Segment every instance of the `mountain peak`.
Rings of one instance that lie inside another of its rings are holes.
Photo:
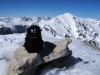
[[[73,15],[70,13],[63,13],[66,15]]]
[[[41,17],[35,18],[27,17],[29,18],[24,17],[22,21],[22,18],[3,18],[5,19],[0,18],[0,27],[5,26],[7,26],[11,28],[15,27],[15,25],[18,25],[17,29],[18,28],[20,24],[24,29],[25,24],[26,26],[26,27],[31,25],[32,24],[36,23],[36,24],[40,25],[40,26],[43,30],[43,26],[47,31],[48,29],[47,33],[50,33],[53,37],[53,35],[55,36],[62,37],[60,38],[65,37],[68,35],[71,37],[73,37],[77,39],[81,39],[80,40],[89,42],[95,45],[95,46],[99,46],[100,48],[100,39],[99,41],[100,37],[100,20],[93,19],[87,18],[82,18],[72,15],[74,14],[69,13],[65,13],[63,14],[58,16],[54,18],[51,18],[53,19],[47,17],[47,18],[42,17],[41,19]]]

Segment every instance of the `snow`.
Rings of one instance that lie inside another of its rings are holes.
[[[0,68],[1,66],[0,71],[0,75],[6,75],[6,71],[7,61],[6,63],[5,59],[1,58],[3,59],[0,58]]]
[[[6,69],[6,66],[8,62],[11,58],[13,54],[13,52],[23,44],[24,40],[23,41],[24,37],[25,34],[14,34],[12,35],[0,35],[0,68],[1,66],[0,71],[0,75],[6,75],[6,71],[5,73]]]
[[[47,21],[52,18],[48,17],[0,17],[0,25],[8,26],[11,27],[9,26],[20,25],[29,25],[30,26],[32,24],[37,23],[41,23],[41,21]],[[41,19],[38,19],[39,18]]]
[[[19,45],[14,43],[8,43],[10,44],[6,44],[6,45],[1,47],[0,50],[0,68],[1,66],[0,71],[0,75],[7,75],[5,74],[6,70],[6,67],[8,62],[11,58],[13,54],[13,53],[15,50],[16,49],[20,46]]]
[[[28,27],[32,24],[37,24],[42,28],[50,26],[48,27],[52,29],[49,30],[49,32],[53,30],[54,31],[53,34],[54,35],[61,37],[64,37],[64,34],[66,34],[70,36],[70,37],[74,37],[75,39],[79,39],[83,41],[91,41],[92,39],[92,44],[94,40],[96,44],[94,44],[100,48],[100,43],[99,45],[100,41],[100,21],[99,19],[83,18],[78,17],[69,13],[65,13],[65,14],[60,15],[51,19],[50,17],[0,17],[0,29],[2,26],[9,27],[13,32],[13,28],[19,30],[15,27],[14,26],[18,25],[22,27],[22,30],[26,28],[23,27]],[[16,32],[15,30],[14,32]],[[96,34],[98,35],[95,35]]]
[[[92,47],[87,46],[80,41],[78,40],[73,39],[71,44],[69,45],[69,49],[72,50],[73,53],[71,58],[69,59],[64,60],[63,63],[66,64],[66,67],[61,69],[55,68],[48,68],[47,66],[46,70],[45,68],[41,75],[100,75],[100,64],[99,66],[100,60],[100,52],[96,51],[95,50],[95,49],[90,48]],[[79,58],[83,59],[81,60],[77,59]]]
[[[72,38],[72,43],[68,46],[70,50],[72,50],[73,53],[71,58],[69,59],[64,60],[63,62],[66,66],[66,67],[61,69],[55,68],[46,67],[43,71],[41,75],[67,75],[65,74],[72,75],[99,75],[100,73],[100,52],[86,45],[82,42],[79,40]],[[12,39],[12,42],[6,43],[5,44],[5,45],[0,48],[0,67],[4,67],[2,68],[0,68],[0,75],[6,75],[5,73],[7,64],[8,62],[11,58],[15,49],[16,49],[22,45],[24,40],[21,39],[23,39],[25,38],[21,37],[25,35],[26,34],[13,34],[11,35],[6,35],[6,38],[9,38],[9,39],[3,41],[2,44],[6,41],[8,40],[12,38],[16,38],[17,41],[18,39],[18,42],[15,42],[15,40],[16,39]],[[53,42],[56,41],[61,40],[64,38],[58,37],[54,37],[50,35],[45,35],[46,32],[44,30],[44,34],[43,32],[42,35],[43,39]],[[81,57],[82,61],[78,60],[79,57],[80,59]],[[5,35],[0,37],[4,38]],[[9,36],[13,36],[10,38],[9,37]],[[22,40],[23,41],[19,41],[21,40]]]
[[[66,14],[61,15],[51,19],[52,20],[42,20],[38,23],[42,30],[42,37],[44,41],[48,41],[53,42],[58,41],[64,39],[64,35],[67,34],[71,37],[72,41],[72,43],[68,46],[70,50],[72,50],[73,53],[70,59],[67,59],[61,62],[67,66],[61,69],[50,67],[49,66],[45,67],[41,74],[42,75],[100,75],[100,50],[96,49],[95,49],[91,46],[89,46],[81,41],[82,40],[88,40],[86,41],[95,40],[97,43],[99,48],[100,46],[100,32],[99,28],[100,20],[97,20],[88,18],[80,18],[73,15],[69,13],[64,13]],[[23,34],[14,34],[4,35],[0,35],[0,75],[6,75],[6,70],[7,64],[10,60],[12,56],[14,51],[18,48],[23,45],[25,37],[25,33],[21,33]],[[19,24],[31,26],[29,25],[38,21],[38,19],[36,18],[32,18],[32,22],[30,19],[28,22],[24,21],[22,21],[22,19],[17,17],[15,18],[12,17],[10,21],[6,20],[6,18],[2,17],[3,21],[0,21],[0,28],[2,25],[7,26],[13,27],[13,25],[19,25]],[[82,33],[87,37],[83,38],[83,36],[78,37],[80,33]],[[98,33],[98,36],[94,37],[94,33]],[[87,28],[85,31],[84,26],[88,27]],[[45,30],[46,27],[47,29],[48,27],[49,31]],[[81,31],[78,34],[77,30]],[[85,25],[83,26],[82,27],[82,22]],[[80,40],[76,39],[78,38],[82,39]],[[75,19],[72,18],[75,17]],[[56,36],[53,35],[55,34]],[[51,32],[52,31],[54,32]]]

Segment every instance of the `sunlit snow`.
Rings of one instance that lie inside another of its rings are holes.
[[[64,39],[64,35],[67,34],[71,37],[72,41],[72,43],[68,45],[69,49],[72,50],[73,53],[70,59],[67,59],[61,62],[67,66],[63,68],[62,69],[49,67],[50,66],[45,67],[42,72],[41,75],[100,75],[100,50],[96,49],[95,49],[91,46],[89,46],[82,41],[84,41],[95,40],[100,46],[100,32],[99,28],[100,26],[100,22],[99,20],[97,21],[93,19],[89,19],[80,18],[70,14],[71,13],[68,13],[61,15],[54,18],[48,21],[42,20],[39,24],[42,30],[42,37],[44,41],[48,41],[53,42],[58,41]],[[11,58],[13,54],[14,51],[18,48],[23,45],[25,37],[25,33],[20,33],[22,34],[14,34],[4,35],[0,35],[0,75],[6,75],[6,68],[7,64]],[[10,25],[17,24],[22,24],[26,23],[26,25],[29,25],[33,23],[32,21],[37,21],[36,19],[28,22],[21,21],[20,18],[11,18],[14,20],[10,22],[8,21],[8,23],[6,22],[4,22],[8,20],[0,21],[0,25],[4,25],[7,26],[7,23],[9,25],[8,26],[13,27]],[[83,36],[81,36],[79,37],[79,33],[82,33],[86,36],[84,39]],[[95,33],[98,33],[98,36],[93,37]],[[45,28],[48,28],[49,30],[50,31],[46,31]],[[85,31],[84,25],[87,27]],[[78,33],[77,31],[79,30],[80,32]],[[76,39],[78,38],[80,38],[80,40]],[[72,18],[75,17],[74,19]],[[52,33],[50,32],[53,31]],[[56,35],[55,37],[53,36]],[[84,24],[82,24],[83,22]]]

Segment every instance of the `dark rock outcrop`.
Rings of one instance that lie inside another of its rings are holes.
[[[15,25],[12,30],[13,33],[22,33],[26,32],[26,31],[28,28],[28,26],[24,25]]]
[[[4,35],[7,34],[12,34],[12,32],[10,28],[8,27],[1,27],[0,30],[0,34]]]

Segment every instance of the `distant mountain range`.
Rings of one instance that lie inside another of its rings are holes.
[[[60,15],[58,16],[53,18],[47,17],[25,17],[19,18],[21,17],[0,17],[0,34],[7,34],[20,33],[24,33],[30,25],[34,24],[38,24],[41,28],[44,31],[48,33],[53,35],[54,37],[58,37],[58,36],[63,38],[70,37],[74,37],[75,39],[79,39],[86,42],[90,42],[89,43],[99,47],[100,49],[100,19],[83,18],[78,17],[73,15],[69,13],[64,13],[66,14]],[[46,35],[48,35],[47,33]]]
[[[6,34],[19,33],[24,33],[28,27],[32,25],[33,24],[38,24],[42,22],[45,22],[51,20],[51,18],[49,17],[0,17],[0,34],[4,34],[2,35]]]

